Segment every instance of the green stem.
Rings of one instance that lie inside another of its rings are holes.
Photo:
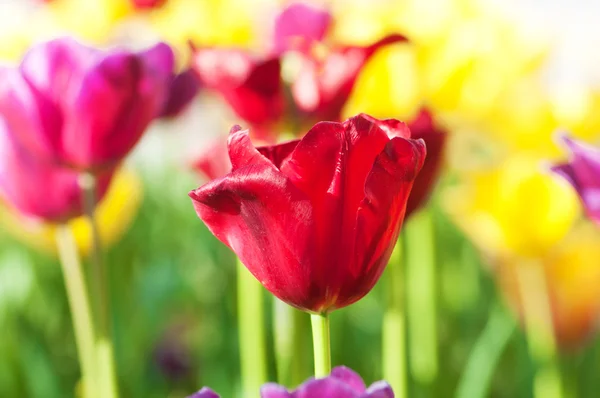
[[[92,294],[94,298],[94,325],[96,329],[96,357],[99,391],[102,398],[118,398],[118,391],[112,339],[111,333],[110,310],[109,282],[102,259],[102,251],[99,233],[95,215],[97,200],[97,181],[95,175],[88,173],[83,173],[79,179],[79,184],[82,190],[84,211],[90,225],[92,240],[92,274],[90,279],[92,286]]]
[[[314,359],[315,377],[319,378],[328,376],[331,371],[330,337],[329,316],[326,312],[322,314],[311,314],[312,331],[313,337]]]
[[[563,397],[561,376],[558,364],[557,351],[552,320],[552,315],[543,264],[539,261],[532,260],[521,263],[517,267],[517,278],[523,311],[526,336],[530,355],[537,367],[534,378],[534,398],[559,398]]]
[[[242,389],[242,397],[255,396],[260,389],[261,385],[267,381],[267,365],[265,335],[264,295],[262,286],[238,259],[237,276],[238,328]]]
[[[402,265],[402,241],[399,239],[395,247],[386,270],[385,280],[387,291],[387,304],[383,319],[382,334],[382,356],[383,378],[389,382],[393,389],[397,398],[403,398],[407,397],[406,357],[406,335],[405,330],[406,326],[404,308],[404,281]]]
[[[404,228],[405,245],[407,301],[407,322],[409,333],[409,348],[410,370],[415,380],[422,384],[430,384],[436,379],[438,371],[437,324],[437,301],[434,227],[432,217],[428,210],[424,209],[410,218]]]
[[[86,398],[96,397],[96,390],[94,385],[95,367],[95,360],[94,343],[95,339],[91,311],[91,307],[85,279],[74,238],[70,227],[65,224],[57,225],[56,234],[56,241],[66,289],[73,325],[79,361],[81,368],[84,396]]]
[[[488,322],[474,346],[468,359],[465,370],[462,375],[457,388],[456,398],[483,398],[489,396],[489,389],[493,374],[501,355],[515,330],[516,324],[514,317],[507,313],[500,304],[496,304],[492,310]]]
[[[300,384],[305,378],[303,371],[305,367],[305,354],[307,343],[305,329],[305,325],[309,318],[307,314],[292,307],[273,296],[273,328],[275,359],[276,357],[277,379],[279,384],[290,387]]]

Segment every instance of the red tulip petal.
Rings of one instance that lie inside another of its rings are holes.
[[[357,212],[355,228],[351,231],[354,241],[352,255],[345,259],[349,265],[345,273],[345,281],[340,295],[347,301],[335,303],[340,307],[346,306],[359,299],[373,287],[385,268],[397,239],[404,215],[406,203],[414,180],[422,166],[426,155],[425,143],[421,140],[414,140],[397,137],[390,140],[375,161],[364,186],[365,197],[361,202]]]
[[[319,120],[329,120],[336,121],[340,119],[341,112],[353,89],[357,78],[362,69],[371,56],[379,49],[390,44],[406,41],[406,37],[394,34],[386,37],[368,46],[363,47],[355,46],[342,47],[331,51],[324,60],[308,57],[304,58],[304,66],[292,87],[292,93],[295,101],[300,110],[309,113],[314,113],[314,117]]]
[[[248,130],[243,130],[240,126],[236,125],[231,128],[228,140],[228,150],[229,156],[232,166],[232,172],[242,167],[252,164],[269,164],[268,160],[255,148],[250,139]]]
[[[257,60],[241,50],[229,50],[206,48],[194,49],[194,58],[193,67],[203,85],[207,88],[217,91],[227,102],[238,116],[249,123],[259,125],[275,121],[280,117],[283,111],[283,95],[281,87],[280,62],[279,58],[271,58],[263,60]]]
[[[344,158],[345,140],[343,127],[340,123],[328,122],[322,122],[317,124],[304,136],[290,156],[281,166],[281,170],[295,186],[303,192],[311,201],[314,215],[316,247],[315,257],[319,265],[315,265],[313,277],[321,289],[320,296],[324,298],[330,294],[326,292],[325,286],[332,268],[336,268],[338,248],[341,244],[339,229],[341,224],[344,196],[340,172],[344,165]]]
[[[300,140],[295,140],[272,146],[268,146],[258,147],[257,149],[261,154],[267,158],[279,169],[285,160],[286,161],[291,154],[297,146]]]
[[[337,299],[337,292],[328,288],[344,270],[346,259],[341,257],[340,253],[345,253],[349,256],[353,255],[353,234],[356,224],[356,212],[365,195],[365,182],[376,158],[389,141],[387,135],[375,122],[359,115],[342,124],[333,122],[322,122],[315,125],[298,144],[286,162],[281,166],[281,170],[311,201],[315,218],[317,247],[316,257],[322,265],[315,268],[315,279],[319,282],[324,300],[321,309],[325,309]]]
[[[395,119],[386,119],[380,120],[368,115],[364,114],[360,114],[361,117],[366,119],[375,124],[383,130],[387,135],[390,140],[395,137],[410,138],[421,138],[419,137],[414,137],[412,130],[405,123]]]
[[[444,149],[447,135],[446,131],[435,125],[432,115],[426,110],[422,110],[415,119],[409,124],[412,138],[417,139],[423,139],[427,147],[427,155],[423,167],[415,180],[411,193],[408,200],[406,214],[405,218],[407,218],[426,202],[434,188],[442,166]]]
[[[283,301],[302,308],[311,308],[315,296],[311,294],[311,266],[314,254],[313,216],[311,202],[278,170],[269,161],[268,164],[253,164],[240,168],[223,178],[212,182],[190,193],[196,212],[216,237],[231,248],[250,271],[266,288]]]

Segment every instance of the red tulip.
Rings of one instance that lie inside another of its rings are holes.
[[[318,122],[302,139],[275,146],[254,148],[247,133],[237,126],[231,130],[228,144],[232,172],[189,193],[196,211],[216,237],[231,248],[256,278],[278,298],[300,309],[321,313],[344,307],[360,299],[372,289],[386,265],[399,233],[412,184],[424,162],[425,146],[424,141],[410,139],[410,130],[398,120],[377,120],[365,115],[358,115],[342,123]]]
[[[276,57],[258,59],[240,50],[207,48],[193,48],[193,67],[203,86],[219,93],[239,117],[252,125],[266,125],[277,122],[284,112],[284,99],[281,82],[280,71],[280,60]]]
[[[322,58],[315,55],[302,55],[302,66],[298,76],[292,85],[292,94],[296,105],[299,110],[314,120],[340,120],[342,111],[354,87],[357,77],[368,60],[378,50],[387,45],[408,40],[403,35],[390,35],[366,47],[354,46],[335,48]]]
[[[25,215],[51,222],[63,222],[73,217],[83,214],[82,204],[81,189],[78,184],[78,175],[75,171],[49,165],[28,152],[15,138],[14,134],[9,130],[4,120],[0,116],[0,197],[13,207]],[[111,175],[103,174],[99,179],[98,200],[105,194]]]
[[[7,71],[0,86],[0,114],[27,149],[48,161],[80,170],[93,171],[116,166],[138,141],[146,128],[162,109],[173,74],[173,51],[165,44],[160,44],[140,53],[117,50],[105,52],[85,46],[69,38],[62,38],[43,43],[31,49],[24,58],[19,67]]]
[[[447,132],[435,123],[433,116],[428,110],[422,109],[415,119],[408,124],[413,138],[417,139],[420,138],[424,140],[426,144],[428,154],[425,160],[423,167],[415,181],[407,204],[406,217],[407,217],[424,204],[428,199],[437,181],[443,161],[443,154],[447,136]]]

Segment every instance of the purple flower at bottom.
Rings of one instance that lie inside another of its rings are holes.
[[[220,396],[213,391],[211,389],[207,387],[203,387],[203,388],[194,394],[190,396],[186,397],[189,398],[220,398]]]
[[[288,391],[286,388],[275,383],[267,383],[261,389],[260,394],[261,398],[394,398],[394,394],[389,384],[384,381],[377,381],[367,388],[361,377],[354,371],[344,366],[340,366],[333,369],[329,377],[318,379],[311,378],[292,391]],[[188,398],[218,398],[219,396],[206,387]]]
[[[572,139],[566,136],[560,136],[561,143],[571,152],[571,158],[569,162],[553,166],[551,170],[565,178],[574,188],[581,199],[586,210],[587,215],[595,222],[600,224],[600,149]]]
[[[344,366],[340,366],[333,369],[329,377],[318,379],[311,378],[302,384],[295,390],[291,392],[281,386],[274,383],[267,383],[261,389],[261,398],[393,398],[394,394],[388,383],[384,381],[379,381],[374,383],[367,389],[361,377],[351,369]]]

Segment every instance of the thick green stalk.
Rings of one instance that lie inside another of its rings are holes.
[[[516,327],[516,323],[515,319],[511,314],[507,314],[505,310],[500,304],[496,304],[492,309],[488,322],[474,346],[468,359],[466,367],[462,375],[457,389],[456,398],[484,398],[489,396],[489,389],[493,374],[501,355],[513,334]]]
[[[422,384],[430,384],[436,379],[438,371],[437,324],[437,300],[434,227],[431,215],[426,208],[411,216],[404,228],[407,299],[407,322],[409,334],[409,347],[410,371],[415,380]]]
[[[307,343],[304,325],[308,322],[308,314],[294,308],[273,296],[273,325],[274,345],[277,373],[277,379],[279,384],[291,387],[301,383],[306,377],[303,371],[306,361],[304,360]]]
[[[238,259],[237,274],[238,331],[242,390],[242,397],[256,396],[262,384],[267,381],[267,360],[266,355],[264,301],[263,287],[246,268]]]
[[[534,378],[534,398],[563,398],[561,377],[558,363],[556,343],[554,336],[551,309],[543,265],[540,261],[530,260],[517,265],[517,277],[524,318],[526,336],[530,355],[537,367]]]
[[[118,391],[112,339],[110,316],[110,290],[106,269],[102,260],[102,251],[99,233],[95,215],[97,200],[97,181],[95,175],[88,173],[83,173],[80,177],[79,182],[83,195],[84,211],[90,225],[92,240],[92,269],[90,281],[92,286],[92,292],[94,307],[94,324],[96,332],[96,361],[98,380],[98,390],[102,398],[118,398]]]
[[[95,352],[94,345],[95,339],[90,301],[86,283],[75,241],[69,226],[65,224],[57,225],[56,234],[56,241],[72,319],[78,355],[82,376],[84,398],[95,398],[97,393],[95,382]]]
[[[327,312],[322,314],[311,314],[312,331],[313,337],[314,359],[315,377],[320,378],[328,376],[331,371],[330,337],[329,318]]]
[[[403,398],[407,397],[406,357],[406,328],[404,308],[404,281],[402,265],[402,242],[399,238],[389,262],[384,276],[385,284],[387,291],[387,304],[383,319],[382,334],[382,358],[383,378],[389,382],[393,389],[397,398]]]

